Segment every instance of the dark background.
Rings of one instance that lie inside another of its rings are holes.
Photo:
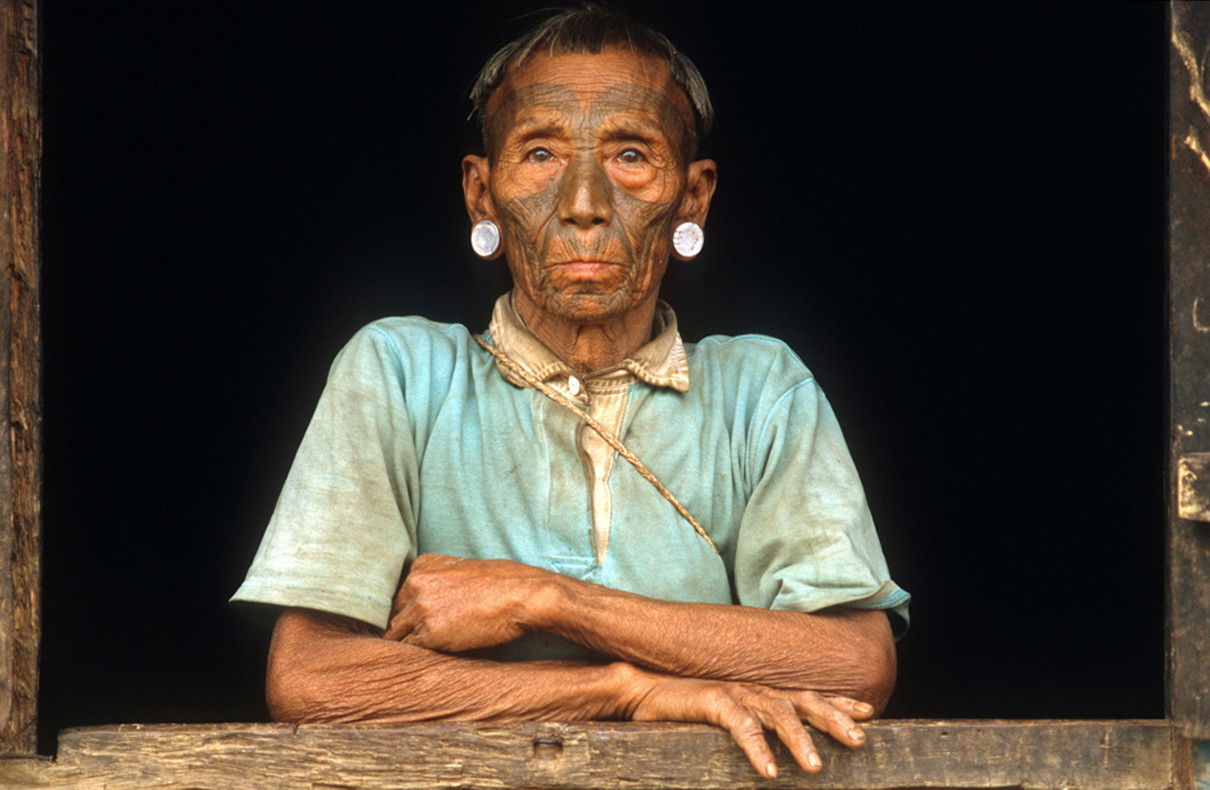
[[[617,3],[667,33],[701,66],[720,117],[702,152],[719,160],[720,184],[701,258],[674,266],[666,288],[689,340],[713,333],[761,332],[786,338],[816,373],[846,427],[896,579],[914,594],[912,631],[901,645],[900,684],[889,715],[908,717],[1163,717],[1164,216],[1166,25],[1164,4],[839,4],[665,3]],[[417,314],[484,327],[503,267],[473,258],[459,186],[459,157],[478,145],[465,94],[482,59],[525,27],[523,3],[203,2],[43,2],[44,108],[45,565],[40,745],[51,752],[59,728],[107,722],[260,720],[265,632],[226,605],[248,565],[334,354],[357,327],[383,314]]]

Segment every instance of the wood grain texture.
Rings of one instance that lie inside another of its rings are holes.
[[[825,767],[821,775],[807,776],[777,750],[780,774],[776,781],[762,781],[723,731],[703,725],[606,723],[366,725],[127,725],[64,731],[57,760],[15,759],[0,762],[0,785],[5,787],[82,788],[364,788],[408,790],[423,788],[596,788],[618,790],[640,788],[865,788],[872,790],[913,787],[1150,790],[1172,787],[1170,726],[1163,721],[1121,722],[943,722],[887,721],[870,725],[867,745],[854,751],[817,737]]]
[[[1169,191],[1169,289],[1171,316],[1170,343],[1170,413],[1172,437],[1169,490],[1168,685],[1168,714],[1186,738],[1210,739],[1210,524],[1182,518],[1178,507],[1180,457],[1210,452],[1210,209],[1210,73],[1207,55],[1210,44],[1210,4],[1175,2],[1171,4],[1169,128],[1170,140]]]
[[[36,747],[37,656],[39,637],[41,430],[39,301],[39,183],[41,148],[37,7],[34,0],[0,0],[0,133],[4,152],[0,165],[0,297],[0,752],[32,753]]]

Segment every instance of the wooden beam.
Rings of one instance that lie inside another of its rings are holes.
[[[1210,501],[1198,505],[1206,481],[1198,479],[1199,459],[1210,450],[1210,78],[1206,53],[1210,42],[1210,5],[1181,1],[1171,3],[1169,128],[1170,144],[1169,196],[1170,334],[1170,393],[1171,447],[1169,493],[1168,714],[1186,738],[1210,739],[1210,522]]]
[[[36,749],[37,654],[39,637],[41,431],[39,299],[39,169],[42,143],[39,93],[40,69],[35,0],[0,0],[0,136],[4,150],[0,162],[0,380],[0,752],[31,753]]]
[[[57,760],[29,758],[0,761],[0,785],[9,788],[106,788],[116,790],[161,787],[218,788],[391,788],[397,790],[452,788],[493,790],[525,788],[737,790],[757,786],[779,788],[991,788],[1149,790],[1172,788],[1170,724],[1162,721],[923,722],[885,721],[869,725],[867,745],[852,751],[821,736],[816,739],[824,762],[824,772],[810,777],[797,768],[778,746],[779,779],[762,781],[724,731],[703,725],[607,723],[364,725],[274,725],[270,724],[138,725],[69,730],[61,734]]]

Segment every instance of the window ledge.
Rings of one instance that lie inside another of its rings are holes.
[[[170,786],[197,788],[477,788],[501,790],[512,788],[682,788],[727,790],[747,787],[888,789],[913,787],[1148,790],[1173,787],[1173,733],[1168,721],[952,721],[888,720],[867,724],[867,745],[851,751],[822,736],[815,738],[825,765],[820,775],[805,775],[779,745],[775,746],[781,776],[772,782],[760,779],[724,731],[704,725],[608,723],[282,725],[278,724],[128,725],[66,730],[60,735],[58,758],[0,757],[0,785],[5,787],[146,788]]]

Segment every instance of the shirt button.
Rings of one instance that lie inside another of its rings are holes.
[[[570,376],[568,380],[568,392],[574,397],[579,395],[581,391],[581,383],[578,378],[574,376]]]

